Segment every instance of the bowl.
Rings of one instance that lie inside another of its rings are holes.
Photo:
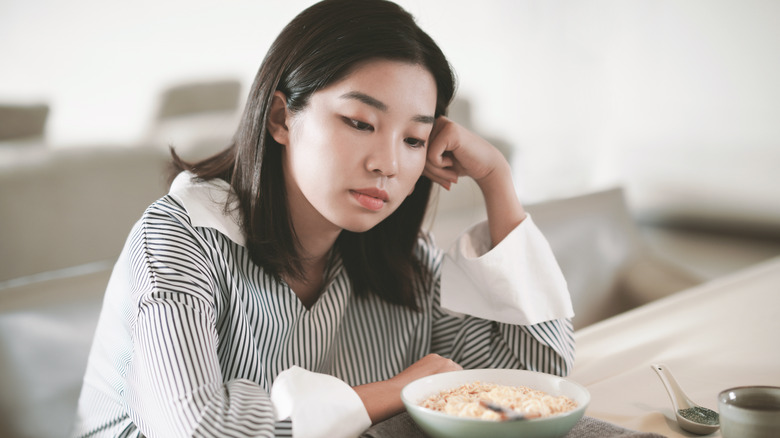
[[[780,387],[768,386],[745,386],[726,389],[720,393],[718,399],[721,430],[724,438],[749,438],[780,437]]]
[[[435,438],[481,438],[485,437],[498,438],[508,437],[539,438],[556,438],[567,434],[582,417],[590,401],[590,394],[583,386],[561,377],[545,373],[521,370],[501,369],[472,369],[436,374],[413,381],[404,387],[401,392],[401,398],[410,416],[424,432]],[[554,396],[566,396],[577,402],[577,407],[571,411],[546,417],[515,421],[496,421],[459,417],[425,408],[419,405],[426,399],[443,391],[456,388],[464,384],[476,381],[511,386],[523,386],[542,391]]]

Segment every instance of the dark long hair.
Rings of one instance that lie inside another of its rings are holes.
[[[256,264],[278,279],[283,275],[302,278],[302,265],[295,233],[289,213],[282,166],[282,148],[268,132],[267,123],[274,92],[278,90],[286,94],[288,110],[295,112],[304,109],[312,94],[347,75],[359,62],[374,59],[396,60],[422,65],[432,74],[437,86],[436,116],[444,115],[455,91],[454,75],[442,51],[428,35],[418,27],[411,15],[394,3],[383,0],[324,0],[304,10],[285,27],[270,48],[253,82],[239,127],[230,146],[221,153],[197,163],[185,163],[173,152],[175,171],[188,170],[203,179],[219,178],[229,182],[237,199],[249,254]],[[431,191],[432,182],[424,176],[417,181],[414,190],[394,213],[372,229],[361,234],[343,230],[335,243],[355,292],[360,295],[375,293],[387,301],[415,308],[414,281],[425,276],[413,254]]]

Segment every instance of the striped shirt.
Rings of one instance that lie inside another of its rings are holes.
[[[132,230],[108,285],[79,401],[74,436],[170,437],[199,436],[229,437],[291,435],[291,420],[280,418],[270,395],[280,374],[294,368],[338,379],[345,388],[391,378],[431,352],[450,358],[465,368],[520,368],[567,375],[573,363],[574,347],[570,314],[529,325],[511,324],[449,311],[441,306],[442,263],[445,256],[428,237],[421,237],[415,251],[430,280],[416,285],[419,311],[387,303],[376,296],[356,297],[338,256],[333,257],[327,269],[330,281],[312,308],[306,308],[287,285],[274,279],[251,261],[233,216],[223,210],[229,187],[221,181],[193,182],[179,175],[168,195],[151,205]],[[287,398],[315,404],[307,409],[317,411],[319,405],[335,403],[333,392],[318,393],[313,388],[305,397],[292,394]],[[357,398],[357,411],[330,418],[331,425],[348,424],[350,415],[368,416]],[[474,291],[475,299],[485,293],[513,294],[509,291]],[[513,249],[507,245],[504,257],[512,257]],[[353,390],[353,399],[344,401],[344,406],[356,404]],[[528,219],[520,227],[534,227]],[[513,269],[526,269],[520,261]]]

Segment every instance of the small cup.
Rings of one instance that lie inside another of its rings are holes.
[[[773,438],[780,437],[780,387],[766,386],[747,386],[727,389],[721,392],[718,397],[718,403],[721,430],[723,438]]]

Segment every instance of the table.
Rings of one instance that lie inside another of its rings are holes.
[[[720,391],[734,386],[755,385],[780,386],[780,258],[775,258],[736,273],[711,281],[645,305],[574,332],[578,350],[575,365],[569,378],[587,387],[593,398],[585,414],[639,431],[656,432],[671,437],[687,437],[696,436],[678,428],[671,402],[660,380],[650,366],[654,363],[666,364],[690,398],[701,405],[717,411],[717,397]],[[722,436],[719,431],[709,437]]]

